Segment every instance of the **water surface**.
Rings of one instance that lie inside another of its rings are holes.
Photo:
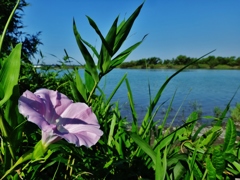
[[[240,70],[201,70],[185,70],[172,79],[164,91],[159,101],[159,105],[166,101],[167,101],[160,109],[155,119],[158,120],[162,119],[170,101],[174,94],[176,92],[171,113],[169,120],[174,116],[183,102],[185,103],[178,114],[178,118],[177,119],[179,122],[189,115],[196,106],[202,110],[203,115],[214,115],[213,111],[214,107],[218,107],[224,109],[236,91],[240,83]],[[157,92],[166,79],[172,75],[176,70],[163,69],[155,70],[131,69],[115,69],[102,79],[100,85],[108,95],[111,93],[124,74],[127,73],[127,77],[130,83],[132,91],[136,109],[138,113],[139,121],[141,121],[145,114],[149,103],[150,97],[154,98]],[[131,114],[127,96],[127,90],[125,82],[120,88],[113,99],[113,101],[119,101],[122,114],[130,119],[131,119]],[[240,102],[240,92],[238,91],[230,106],[234,106],[238,102]]]

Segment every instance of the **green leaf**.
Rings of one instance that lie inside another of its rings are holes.
[[[0,100],[0,106],[2,106],[11,96],[12,95],[14,86],[18,84],[18,80],[19,76],[21,61],[21,52],[22,44],[17,44],[15,48],[11,51],[10,55],[5,59],[1,72],[0,77],[0,82],[1,86],[4,91],[4,95],[2,100]]]
[[[164,171],[162,166],[161,159],[161,152],[159,151],[157,151],[156,161],[155,174],[155,179],[158,180],[164,180],[164,173],[161,173]]]
[[[176,166],[174,166],[173,173],[173,178],[171,179],[177,180],[182,179],[184,176],[186,171],[186,167],[183,166],[181,162],[177,162]]]
[[[113,24],[110,29],[108,33],[104,42],[102,42],[102,48],[101,46],[100,56],[98,62],[98,67],[101,71],[104,74],[109,71],[109,68],[112,56],[114,55],[112,51],[114,47],[114,44],[116,36],[117,27],[118,17],[117,17],[113,23]],[[105,40],[108,46],[107,48],[105,45]],[[110,49],[107,49],[108,48]]]
[[[229,119],[227,123],[226,130],[226,131],[223,147],[223,151],[226,152],[232,152],[233,150],[236,139],[236,128],[232,119]]]
[[[113,117],[112,118],[109,132],[108,139],[108,144],[107,142],[108,146],[112,147],[112,143],[111,143],[113,140],[114,132],[116,124],[117,118],[116,114],[114,113]],[[118,108],[118,103],[116,103],[115,111],[116,110],[117,112]]]
[[[209,158],[208,156],[206,159],[206,167],[208,171],[208,174],[207,179],[210,180],[216,180],[216,170],[213,165],[210,159]]]
[[[240,173],[240,164],[237,162],[235,160],[232,164],[234,165],[238,172],[238,176]]]
[[[106,102],[106,104],[109,104],[115,94],[119,88],[122,84],[123,82],[126,78],[127,74],[125,74],[119,82],[110,95]]]
[[[235,96],[240,88],[240,85],[239,85],[233,96],[231,98],[226,107],[220,116],[220,118],[218,119],[222,120],[218,122],[220,123],[225,117],[230,107],[230,105]]]
[[[101,40],[103,45],[106,49],[107,50],[109,55],[113,54],[112,53],[112,50],[109,46],[107,42],[100,31],[96,24],[91,18],[87,16],[88,20],[90,24],[94,29],[99,36]],[[117,20],[118,19],[114,20],[117,21]]]
[[[78,90],[77,91],[76,84],[72,81],[70,81],[69,84],[70,84],[71,92],[73,96],[75,101],[80,102],[81,102],[81,97],[80,99],[81,95]]]
[[[82,42],[88,46],[93,52],[95,56],[99,59],[99,55],[95,47],[83,39],[81,37]]]
[[[124,24],[120,24],[120,28],[118,29],[117,34],[116,40],[114,45],[113,54],[115,54],[119,49],[122,45],[123,43],[126,39],[130,31],[135,20],[139,14],[144,3],[142,3],[134,12],[127,20],[127,21],[124,22]]]
[[[81,95],[85,103],[86,101],[87,103],[87,95],[86,88],[83,82],[82,81],[82,80],[77,69],[75,71],[75,79],[76,87],[78,91]]]
[[[91,92],[93,90],[95,83],[93,75],[92,77],[89,71],[89,68],[87,67],[85,67],[85,74],[84,72],[85,80],[85,85],[88,92]]]
[[[43,157],[43,156],[46,151],[46,150],[43,145],[41,139],[34,147],[34,149],[32,155],[32,160],[36,160],[42,157]]]
[[[99,82],[98,72],[97,71],[95,63],[92,57],[89,52],[85,46],[82,41],[82,39],[79,33],[78,32],[75,21],[74,20],[73,18],[73,29],[76,41],[81,52],[84,58],[86,63],[86,67],[93,78],[95,82]]]
[[[224,158],[224,153],[220,150],[220,146],[216,146],[213,151],[212,158],[212,163],[215,169],[216,169],[217,177],[222,177],[222,175],[226,165]]]
[[[145,35],[142,39],[142,40],[138,42],[126,49],[118,55],[112,60],[110,65],[110,69],[112,69],[116,67],[122,63],[124,62],[124,61],[132,51],[138,47],[143,41],[145,39],[147,35]]]
[[[180,161],[187,161],[188,156],[185,154],[175,154],[175,155],[169,158],[168,161],[168,167],[174,166],[175,165]]]
[[[128,79],[125,80],[127,86],[128,92],[128,97],[130,105],[132,115],[133,121],[133,126],[132,128],[136,130],[137,122],[137,114],[135,109],[134,102],[133,98],[132,93]]]
[[[149,144],[145,142],[145,141],[141,139],[141,137],[134,133],[131,133],[131,137],[135,142],[136,143],[137,143],[142,150],[149,156],[150,156],[154,164],[156,165],[156,154],[152,149]]]
[[[9,168],[1,178],[0,180],[2,180],[13,171],[16,167],[24,162],[31,160],[32,156],[32,152],[30,151],[27,152],[19,158],[17,162],[13,165],[12,165],[10,169]]]
[[[0,36],[0,53],[1,51],[1,50],[4,38],[6,36],[7,30],[8,27],[11,21],[12,17],[13,17],[16,10],[20,2],[20,0],[17,0],[16,4],[13,9],[9,17],[7,22],[1,35]]]

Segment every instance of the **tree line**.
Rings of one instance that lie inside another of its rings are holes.
[[[129,62],[125,62],[121,64],[120,68],[129,68],[138,67],[143,69],[147,68],[164,67],[171,68],[175,66],[181,65],[185,65],[196,60],[197,58],[188,57],[184,55],[180,55],[175,58],[162,60],[161,58],[157,57],[143,58],[139,60],[133,60]],[[218,65],[224,65],[230,67],[236,67],[240,66],[240,57],[230,56],[232,57],[225,57],[217,56],[217,57],[212,55],[201,59],[195,65],[194,63],[195,68],[199,68],[203,67],[212,69]]]

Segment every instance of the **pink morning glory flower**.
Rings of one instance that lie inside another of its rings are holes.
[[[40,89],[33,93],[27,90],[23,94],[19,99],[19,103],[18,107],[20,113],[26,117],[28,121],[35,123],[42,131],[42,142],[45,147],[61,139],[65,139],[65,140],[78,146],[83,146],[90,147],[95,144],[99,140],[103,133],[100,129],[96,115],[92,112],[91,108],[84,103],[75,103],[66,96],[56,91],[45,89]]]

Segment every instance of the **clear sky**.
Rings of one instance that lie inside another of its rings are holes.
[[[216,51],[211,55],[227,57],[232,56],[240,57],[240,0],[146,0],[141,12],[135,22],[129,37],[126,41],[122,50],[141,40],[145,34],[149,34],[142,44],[128,57],[126,61],[135,60],[151,57],[160,57],[162,60],[176,58],[179,54],[191,57],[199,57],[216,48]],[[43,44],[40,48],[45,57],[44,61],[47,65],[55,63],[59,60],[50,54],[57,56],[60,60],[64,55],[64,49],[66,49],[69,55],[73,57],[84,64],[84,61],[76,43],[72,28],[72,22],[74,17],[78,30],[83,39],[96,46],[99,51],[100,45],[100,40],[95,32],[89,24],[86,15],[90,16],[96,23],[105,36],[115,18],[120,14],[120,21],[125,17],[129,17],[133,12],[143,1],[141,0],[62,0],[54,1],[40,0],[27,0],[31,5],[24,9],[24,14],[23,22],[26,26],[25,31],[32,34],[41,31],[42,33],[40,37]]]

